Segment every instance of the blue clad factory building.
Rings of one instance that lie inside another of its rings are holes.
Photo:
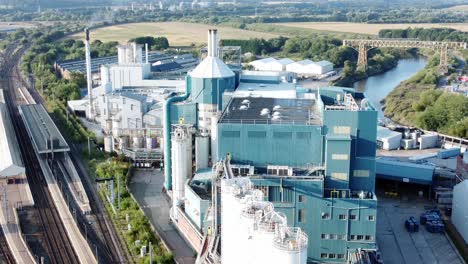
[[[262,190],[267,200],[274,203],[276,209],[286,215],[290,225],[303,228],[311,241],[308,250],[309,261],[326,262],[345,262],[348,254],[359,248],[373,250],[377,246],[375,241],[377,200],[374,193],[375,181],[376,126],[377,114],[372,108],[360,107],[365,104],[352,90],[336,87],[328,87],[310,91],[307,99],[247,98],[233,98],[225,109],[218,123],[218,159],[230,153],[234,169],[239,168],[238,173],[247,166],[254,166],[254,173],[251,177],[257,189]]]
[[[285,81],[279,76],[264,76],[231,70],[217,57],[215,44],[208,48],[209,56],[188,76],[185,94],[168,99],[165,106],[165,187],[177,194],[180,200],[174,203],[175,207],[181,206],[191,223],[203,233],[207,230],[207,209],[211,193],[207,188],[211,185],[208,174],[212,165],[229,155],[233,173],[238,176],[249,176],[257,189],[261,190],[265,200],[272,202],[277,210],[285,215],[290,226],[299,227],[307,233],[309,241],[307,253],[309,262],[345,262],[358,251],[374,251],[376,247],[377,198],[375,194],[377,113],[360,93],[355,93],[354,89],[339,87],[325,87],[318,89],[304,89]],[[173,127],[180,124],[192,126],[197,130],[193,135],[195,144],[190,140],[188,150],[177,153],[196,154],[189,162],[189,175],[180,175],[181,160],[186,161],[185,154],[183,159],[174,154],[174,144],[182,151],[180,132],[172,143]],[[201,158],[197,157],[198,153],[209,156],[211,162],[203,168]],[[196,149],[210,137],[208,152]],[[182,191],[179,181],[172,178],[188,179]],[[194,145],[196,151],[189,151]]]

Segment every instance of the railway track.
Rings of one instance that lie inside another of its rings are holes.
[[[16,94],[14,89],[16,85],[23,85],[17,66],[20,57],[27,48],[26,46],[12,52],[7,49],[4,55],[4,67],[0,70],[1,76],[9,78],[1,80],[5,94],[5,100],[9,109],[14,129],[18,138],[21,153],[26,169],[26,173],[31,191],[34,199],[42,229],[46,242],[45,249],[48,255],[48,263],[79,263],[79,260],[67,235],[63,224],[50,194],[36,155],[31,148],[32,144],[18,110]]]
[[[107,217],[105,209],[97,193],[93,188],[93,184],[88,177],[79,159],[80,153],[75,145],[68,140],[69,144],[72,148],[72,152],[70,152],[70,156],[82,180],[85,190],[88,195],[92,211],[95,217],[95,221],[96,225],[84,227],[89,223],[86,217],[77,210],[78,206],[74,205],[77,221],[82,234],[86,236],[91,248],[97,252],[99,263],[127,263],[126,258],[115,230]],[[17,65],[21,55],[28,47],[24,48],[12,56],[14,58],[6,60],[8,63],[7,67],[0,69],[0,73],[4,76],[11,75],[10,79],[13,85],[21,86],[30,93],[33,102],[24,101],[24,103],[36,103],[43,104],[44,101],[40,94],[22,78]],[[59,180],[65,176],[60,173],[55,177]],[[64,187],[64,191],[71,197],[68,189]],[[98,236],[97,229],[102,235],[102,239]],[[11,69],[10,72],[5,72],[5,69]],[[61,170],[54,170],[56,174]],[[66,187],[66,184],[61,185]]]
[[[0,229],[0,252],[3,257],[3,259],[0,259],[0,261],[1,263],[14,264],[16,263],[7,243],[5,235],[2,229]]]

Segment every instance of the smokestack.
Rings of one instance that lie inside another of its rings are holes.
[[[94,120],[93,102],[92,93],[92,77],[91,66],[90,45],[90,41],[89,30],[87,27],[85,30],[86,39],[85,42],[85,47],[86,65],[87,85],[88,94],[89,100],[89,114],[88,118],[92,120],[93,118]]]
[[[218,55],[218,51],[217,34],[217,29],[213,29],[212,32],[212,55],[213,57],[217,57]]]
[[[133,63],[137,63],[137,44],[135,43],[132,44],[133,48]]]
[[[212,40],[211,42],[212,37],[212,33],[211,35],[212,30],[210,28],[208,31],[208,43],[207,41],[208,46],[207,47],[208,57],[211,57],[212,55],[212,50],[211,45],[212,47]]]
[[[148,47],[148,43],[145,43],[145,51],[146,55],[145,53],[146,57],[146,64],[150,63],[149,62],[148,54],[149,56]]]

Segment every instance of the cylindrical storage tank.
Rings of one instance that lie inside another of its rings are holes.
[[[141,136],[134,136],[132,142],[132,148],[135,149],[140,149],[144,147],[144,138]]]
[[[107,136],[105,137],[104,138],[104,151],[107,153],[109,153],[113,152],[114,145],[113,138],[112,136]]]
[[[106,119],[106,125],[105,130],[107,133],[112,132],[112,120],[108,119],[107,121]]]
[[[123,136],[119,137],[119,149],[121,150],[128,149],[129,145],[129,140],[128,136]]]
[[[113,136],[117,136],[116,137],[120,136],[120,121],[116,120],[113,120],[112,123],[112,130]]]
[[[188,129],[186,134],[187,138],[187,159],[186,163],[187,167],[187,177],[191,177],[193,172],[193,156],[192,151],[193,153],[192,139],[192,135]]]
[[[180,199],[184,198],[184,187],[188,174],[188,165],[186,164],[188,160],[187,155],[187,151],[189,143],[187,132],[180,128],[176,128],[173,134],[171,142],[172,146],[171,154],[173,163],[172,164],[172,172],[173,202],[173,206],[177,206]]]
[[[219,118],[217,114],[212,116],[211,123],[211,160],[213,164],[217,162],[218,160],[218,142],[217,138],[218,128],[218,120]]]
[[[208,168],[209,164],[209,147],[210,141],[209,137],[203,136],[197,136],[195,140],[195,158],[196,170],[198,171],[199,169]]]
[[[149,136],[147,137],[146,138],[146,147],[149,151],[150,150],[156,149],[157,145],[157,139],[158,138]]]

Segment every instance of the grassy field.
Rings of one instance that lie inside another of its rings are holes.
[[[335,22],[299,22],[297,23],[278,23],[274,25],[296,28],[306,29],[314,31],[328,31],[363,34],[376,35],[382,29],[404,29],[410,27],[430,28],[439,27],[443,27],[452,28],[463,31],[468,32],[468,23],[452,24],[375,24],[357,23]]]
[[[468,5],[456,5],[458,6],[454,6],[447,8],[446,8],[442,10],[449,11],[455,11],[459,12],[468,11]]]
[[[98,39],[104,42],[109,41],[117,41],[121,43],[126,43],[129,39],[142,36],[160,36],[167,37],[171,46],[187,46],[192,44],[204,44],[207,40],[207,31],[211,28],[218,28],[218,38],[225,39],[239,39],[262,38],[268,39],[276,37],[279,35],[272,33],[268,33],[258,32],[227,27],[217,27],[201,24],[178,22],[158,22],[156,23],[135,23],[118,25],[96,29],[91,32],[92,39]],[[83,39],[84,35],[81,33],[72,36],[72,38],[79,39]]]
[[[259,31],[264,32],[276,34],[283,36],[300,36],[304,37],[307,36],[311,37],[320,36],[326,36],[333,37],[341,39],[345,38],[349,38],[370,37],[371,35],[360,32],[357,33],[353,32],[346,32],[330,31],[326,28],[322,29],[316,29],[301,27],[293,26],[289,26],[289,24],[295,24],[293,23],[276,23],[278,24],[270,23],[255,23],[253,24],[247,24],[247,29],[255,31]]]

